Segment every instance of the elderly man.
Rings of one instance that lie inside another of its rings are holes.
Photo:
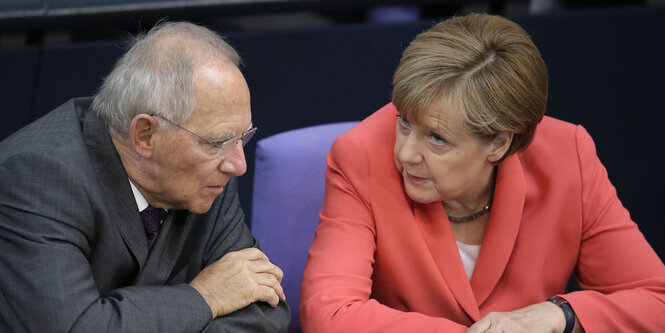
[[[0,331],[98,332],[102,331],[167,332],[225,331],[276,332],[287,330],[290,314],[281,285],[282,272],[259,249],[245,224],[238,198],[236,177],[246,172],[243,146],[257,129],[252,125],[248,87],[238,67],[239,55],[212,31],[189,23],[164,23],[138,39],[116,65],[93,100],[87,98],[73,99],[0,143]]]

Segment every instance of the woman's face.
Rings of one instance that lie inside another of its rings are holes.
[[[400,116],[396,125],[396,140],[394,148],[394,155],[396,166],[402,175],[405,189],[409,197],[416,202],[425,204],[439,201],[454,200],[474,200],[486,190],[491,179],[494,166],[491,162],[495,153],[492,141],[483,141],[464,127],[457,110],[445,110],[440,106],[430,107],[423,123],[414,123]]]

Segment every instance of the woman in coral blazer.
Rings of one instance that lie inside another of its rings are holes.
[[[336,140],[327,159],[326,192],[319,223],[304,274],[300,309],[302,326],[305,332],[507,332],[532,331],[555,332],[665,332],[665,268],[621,204],[596,153],[592,139],[582,127],[544,116],[547,88],[547,70],[538,51],[522,28],[503,18],[486,15],[471,15],[447,20],[417,37],[404,53],[394,79],[393,103],[387,105]],[[583,290],[562,295],[573,270]]]

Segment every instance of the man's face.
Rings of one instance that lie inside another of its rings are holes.
[[[199,214],[207,212],[215,199],[222,193],[231,175],[240,176],[246,172],[246,162],[241,144],[231,144],[223,151],[227,152],[218,159],[216,155],[217,149],[207,142],[180,128],[174,127],[167,131],[162,130],[157,132],[155,148],[152,159],[155,164],[154,188],[151,192],[161,207],[169,209],[185,209]],[[212,142],[217,143],[240,135],[251,126],[250,97],[248,88],[243,76],[237,68],[231,64],[220,62],[216,62],[197,67],[195,71],[195,111],[188,121],[180,125]]]

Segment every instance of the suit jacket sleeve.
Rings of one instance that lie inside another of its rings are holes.
[[[217,223],[216,226],[222,229],[213,231],[205,256],[205,267],[222,257],[227,253],[250,247],[258,247],[258,243],[251,234],[244,220],[244,216],[240,204],[237,189],[237,178],[233,177],[225,189],[224,194],[224,200],[219,201],[219,205],[211,207],[211,211],[219,214],[209,214],[212,219],[228,221],[227,223]],[[265,302],[256,302],[244,308],[225,316],[214,319],[206,328],[205,332],[286,332],[290,322],[290,310],[285,300],[280,300],[278,306],[274,309]]]
[[[615,189],[610,182],[606,170],[597,157],[592,139],[582,127],[578,127],[577,134],[578,153],[580,165],[582,186],[583,226],[580,250],[576,271],[580,286],[586,290],[574,292],[564,296],[571,304],[582,325],[587,332],[631,331],[636,332],[662,332],[665,328],[665,269],[662,262],[644,238],[617,196]]]
[[[400,311],[382,304],[371,297],[373,268],[376,246],[375,242],[376,230],[369,198],[368,181],[372,176],[368,173],[371,160],[364,145],[342,134],[335,142],[327,158],[326,185],[323,210],[320,214],[320,223],[310,250],[303,278],[300,313],[302,327],[305,332],[353,332],[357,331],[370,332],[464,332],[467,327],[447,319],[428,316],[421,313]]]

